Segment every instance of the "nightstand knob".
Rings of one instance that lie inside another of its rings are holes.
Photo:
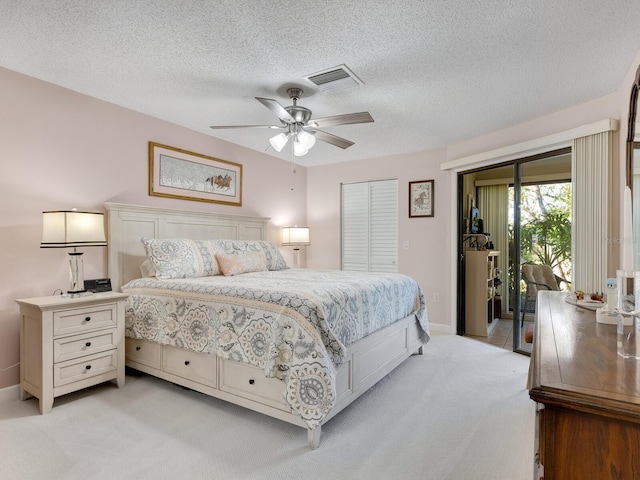
[[[140,346],[136,346],[135,350],[136,348],[136,351],[138,351],[142,348]]]
[[[91,345],[91,342],[86,342],[85,346],[88,347],[92,346]]]
[[[90,318],[92,317],[88,316],[86,318],[85,316],[85,321],[88,322],[92,319]]]
[[[249,384],[252,385],[256,382],[255,381],[254,379],[249,379]]]
[[[191,363],[189,362],[191,361],[187,360],[183,363],[187,366]]]
[[[87,369],[85,370],[90,370],[91,369],[91,365],[87,365],[85,368]]]

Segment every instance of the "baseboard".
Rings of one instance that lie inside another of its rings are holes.
[[[429,326],[429,330],[432,336],[433,335],[445,335],[454,334],[456,333],[454,328],[448,325],[430,323]]]
[[[14,400],[19,397],[19,385],[15,385],[7,387],[0,389],[0,403],[9,402],[7,401]]]

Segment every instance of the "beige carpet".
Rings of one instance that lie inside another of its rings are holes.
[[[50,415],[38,415],[36,400],[11,399],[0,404],[0,477],[8,479],[240,479],[271,480],[287,478],[316,479],[373,479],[530,480],[533,472],[534,407],[525,388],[529,359],[500,348],[458,336],[435,336],[425,349],[425,355],[412,357],[323,428],[320,448],[314,451],[307,450],[305,430],[147,376],[127,376],[127,386],[120,390],[110,383],[58,398]]]

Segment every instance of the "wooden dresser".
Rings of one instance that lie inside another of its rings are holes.
[[[539,293],[530,378],[530,398],[537,402],[536,447],[534,478],[549,480],[596,479],[601,480],[610,479],[623,480],[640,479],[640,361],[624,359],[616,354],[616,325],[596,324],[594,312],[570,305],[564,301],[566,293],[545,291]]]

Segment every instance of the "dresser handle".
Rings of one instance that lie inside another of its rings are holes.
[[[249,384],[252,385],[256,382],[255,381],[254,379],[249,379]]]
[[[135,347],[136,351],[140,351],[141,347],[139,346],[137,346]]]
[[[90,370],[91,369],[91,365],[87,365],[85,368],[87,369],[85,370]]]
[[[86,342],[85,346],[88,347],[92,346],[91,345],[91,342]]]
[[[191,363],[189,362],[191,361],[187,360],[184,362],[185,366],[187,366]]]
[[[92,317],[88,316],[86,318],[85,316],[85,321],[88,322],[92,319],[90,318]]]

